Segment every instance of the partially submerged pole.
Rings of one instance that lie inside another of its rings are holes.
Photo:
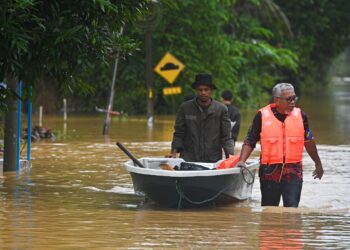
[[[67,101],[65,97],[63,100],[63,111],[64,115],[63,120],[64,120],[63,127],[63,132],[64,138],[65,138],[67,131]]]
[[[143,26],[145,30],[145,44],[146,54],[145,58],[146,62],[146,71],[147,93],[147,125],[152,127],[154,120],[154,100],[155,96],[154,85],[153,80],[154,82],[154,75],[152,65],[153,65],[152,58],[152,52],[153,48],[152,39],[153,29],[156,27],[160,20],[162,15],[161,10],[161,2],[157,0],[153,0],[149,2],[149,15],[139,25]]]
[[[65,123],[67,120],[67,101],[64,97],[63,102],[63,119]]]
[[[42,127],[43,112],[43,106],[40,106],[39,109],[39,126]]]
[[[16,171],[19,172],[20,168],[20,155],[21,137],[21,115],[22,105],[22,101],[23,100],[19,99],[17,101],[17,133],[16,152]],[[18,84],[18,96],[21,97],[22,97],[22,81],[19,81]]]
[[[117,70],[119,58],[119,52],[118,50],[114,65],[113,76],[111,86],[109,102],[107,108],[107,112],[105,113],[105,117],[103,129],[103,135],[107,135],[109,134],[109,130],[111,119],[110,111],[112,111],[114,96],[114,92],[115,82]]]
[[[153,99],[154,94],[153,91],[153,79],[152,58],[152,31],[153,27],[151,18],[148,20],[148,26],[146,29],[146,36],[145,40],[146,46],[146,71],[147,91],[147,123],[149,126],[153,125],[154,108]]]
[[[106,111],[105,117],[103,129],[103,135],[107,135],[109,134],[109,130],[111,119],[110,111],[111,113],[113,106],[115,84],[118,66],[119,59],[120,55],[120,50],[118,47],[117,50],[114,66],[113,75],[112,79],[111,86],[109,101],[107,108],[107,113]],[[122,27],[118,36],[121,36],[123,32],[123,27]]]
[[[32,92],[32,86],[29,87],[28,105],[28,118],[27,125],[28,129],[27,134],[27,159],[30,164],[31,156],[31,142],[32,124],[32,104],[31,100]]]

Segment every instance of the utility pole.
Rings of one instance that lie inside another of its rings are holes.
[[[113,75],[112,79],[110,92],[109,101],[107,108],[107,112],[105,113],[105,117],[103,129],[103,135],[108,135],[109,133],[109,129],[111,121],[111,112],[113,108],[114,95],[115,91],[115,85],[117,73],[119,59],[120,55],[120,50],[118,46],[114,64]],[[122,35],[123,31],[123,27],[122,27],[118,35],[118,37]]]
[[[154,78],[152,58],[153,45],[152,44],[152,36],[153,30],[157,25],[161,19],[162,14],[161,11],[161,5],[160,1],[156,0],[151,0],[148,4],[148,11],[146,15],[142,15],[136,24],[137,27],[145,31],[145,47],[146,53],[145,57],[146,63],[146,77],[147,99],[147,123],[149,126],[153,125],[154,115],[154,99],[155,95],[154,90]]]
[[[152,60],[152,32],[153,26],[152,22],[153,22],[151,18],[148,18],[147,21],[148,25],[146,27],[145,46],[146,44],[146,70],[147,92],[147,123],[152,126],[153,122],[154,118],[153,119],[154,113],[154,104],[153,102],[154,98],[153,81],[154,77],[152,65],[153,65]]]

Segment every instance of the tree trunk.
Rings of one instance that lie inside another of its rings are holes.
[[[17,98],[12,97],[8,99],[7,104],[8,110],[5,115],[5,124],[4,147],[4,163],[3,168],[4,172],[7,171],[16,171],[16,144],[17,122]],[[7,87],[13,91],[17,92],[17,79],[13,77],[8,79],[7,83]]]

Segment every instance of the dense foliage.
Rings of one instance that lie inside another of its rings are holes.
[[[336,1],[328,0],[283,1],[277,0],[184,0],[178,1],[162,0],[157,12],[151,14],[156,16],[153,27],[153,63],[154,67],[168,50],[185,64],[185,68],[174,84],[183,87],[183,95],[167,97],[162,96],[162,88],[171,86],[157,74],[154,78],[156,114],[173,112],[186,95],[192,92],[190,85],[197,72],[211,72],[218,87],[214,97],[218,98],[220,90],[229,89],[233,91],[238,104],[256,106],[269,96],[271,87],[278,81],[289,81],[297,85],[298,91],[313,89],[324,84],[329,65],[335,57],[349,45],[349,18],[350,2],[343,0]],[[81,111],[92,111],[95,106],[105,106],[108,97],[116,49],[122,51],[117,78],[115,100],[115,109],[134,114],[146,114],[145,36],[146,26],[138,13],[146,13],[143,18],[150,14],[140,10],[146,7],[145,2],[128,0],[120,1],[96,0],[85,1],[43,0],[13,0],[0,2],[0,20],[1,37],[0,52],[0,78],[15,76],[29,83],[39,82],[38,89],[48,89],[48,83],[55,94],[51,101],[68,97],[70,106]],[[118,36],[121,27],[125,27],[123,35]]]
[[[26,83],[34,84],[48,78],[50,83],[57,83],[57,86],[74,89],[78,84],[81,92],[87,91],[92,88],[81,79],[96,65],[108,64],[109,58],[114,54],[115,44],[120,44],[120,48],[129,48],[131,43],[124,36],[124,40],[118,39],[118,33],[122,26],[136,15],[142,8],[144,1],[130,0],[117,0],[113,1],[105,0],[72,1],[68,0],[8,0],[0,2],[0,27],[1,33],[0,42],[0,79],[7,81],[14,79],[22,80]],[[2,93],[1,97],[9,96]]]
[[[269,95],[271,87],[278,81],[289,81],[296,85],[298,92],[312,91],[327,84],[327,75],[330,64],[336,56],[349,45],[349,26],[345,25],[348,21],[349,2],[324,0],[318,1],[278,1],[264,0],[234,1],[187,0],[171,2],[162,0],[161,19],[153,28],[153,65],[155,66],[168,50],[187,66],[174,84],[182,86],[184,94],[178,96],[166,97],[162,96],[162,88],[171,86],[163,79],[156,74],[154,83],[157,95],[155,108],[157,113],[168,113],[173,111],[186,95],[192,92],[190,85],[196,73],[206,71],[212,73],[219,90],[215,94],[218,99],[220,90],[229,89],[235,93],[236,102],[241,105],[259,106],[261,101],[265,102]],[[126,35],[139,42],[139,50],[130,55],[126,55],[120,64],[115,103],[116,109],[134,113],[144,114],[146,107],[145,53],[144,42],[145,30],[134,24],[126,27]],[[106,105],[101,96],[107,97],[111,75],[111,68],[99,70],[104,73],[98,76],[96,88],[97,98],[93,98],[95,105]]]
[[[223,1],[219,2],[207,0],[185,0],[173,2],[162,1],[161,11],[162,19],[153,28],[153,65],[155,66],[165,53],[169,51],[185,64],[185,69],[174,84],[182,86],[184,94],[176,97],[162,97],[162,88],[171,86],[163,79],[156,74],[154,83],[157,95],[155,108],[158,113],[167,113],[173,110],[174,99],[178,105],[188,93],[192,92],[190,86],[196,72],[211,72],[219,89],[216,93],[217,98],[220,90],[231,89],[236,95],[236,102],[256,105],[263,96],[261,90],[269,90],[274,83],[283,76],[282,69],[296,71],[298,58],[292,51],[278,46],[275,41],[274,33],[262,24],[258,17],[253,15],[249,10],[254,9],[257,13],[261,6],[253,1],[243,4],[236,1]],[[142,42],[140,49],[132,54],[125,57],[120,64],[119,81],[117,85],[116,102],[115,106],[119,109],[134,113],[146,113],[145,49]],[[126,35],[143,42],[146,30],[137,24],[126,27]],[[97,93],[107,95],[108,88],[105,84],[101,89],[99,84]],[[107,76],[111,77],[110,68]],[[101,106],[106,104],[100,101]]]

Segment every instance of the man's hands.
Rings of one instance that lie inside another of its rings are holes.
[[[324,171],[321,163],[319,163],[315,165],[315,169],[312,174],[312,176],[315,178],[313,179],[319,178],[317,179],[321,179],[324,173]]]
[[[172,150],[169,154],[164,157],[168,158],[176,158],[176,150]]]
[[[234,167],[234,168],[236,167],[243,168],[241,167],[246,167],[246,163],[242,161],[240,161],[236,163]]]
[[[313,139],[312,140],[306,141],[305,141],[304,145],[306,150],[312,159],[315,163],[315,169],[312,174],[312,176],[313,176],[315,180],[316,178],[321,179],[323,175],[324,171],[322,165],[322,164],[317,151],[316,145]]]
[[[176,153],[174,154],[175,153],[171,153],[165,156],[167,158],[176,158]]]

